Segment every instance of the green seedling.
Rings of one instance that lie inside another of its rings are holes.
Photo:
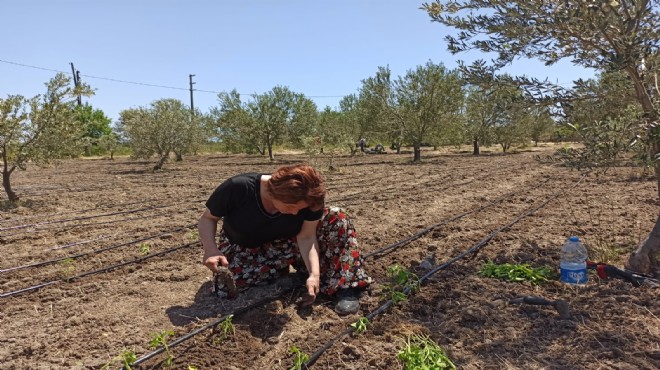
[[[198,370],[198,367],[194,365],[190,364],[188,366],[188,370]]]
[[[369,320],[365,317],[361,317],[355,322],[350,325],[350,326],[354,328],[354,333],[357,335],[361,334],[367,331],[367,325],[369,324]]]
[[[302,365],[309,360],[309,355],[308,355],[295,346],[292,346],[289,352],[295,354],[294,362],[294,366],[289,369],[291,370],[300,370],[302,369]]]
[[[233,319],[233,315],[234,314],[230,315],[224,320],[219,324],[221,335],[213,339],[213,343],[218,344],[223,341],[231,335],[233,336],[235,333],[235,328],[232,321]]]
[[[172,330],[163,331],[158,333],[152,333],[152,338],[149,343],[149,348],[155,349],[159,347],[159,346],[163,346],[167,355],[167,357],[164,362],[165,365],[169,367],[173,364],[174,357],[170,351],[167,342],[168,338],[174,336],[174,332]]]
[[[388,268],[388,275],[390,283],[383,288],[386,295],[389,295],[394,305],[407,299],[406,291],[417,291],[419,288],[419,279],[417,275],[408,271],[405,267],[396,264]]]
[[[101,370],[109,370],[112,365],[118,360],[122,364],[124,369],[128,370],[132,370],[131,366],[132,366],[137,359],[136,353],[132,350],[124,349],[121,353],[113,358],[106,364],[101,367]]]
[[[456,367],[439,346],[429,337],[415,334],[406,338],[404,348],[398,353],[397,358],[402,361],[406,370],[428,369],[429,370],[456,369]]]
[[[199,239],[199,231],[196,229],[191,229],[188,233],[187,237],[190,242],[198,241]]]
[[[140,253],[143,256],[145,256],[149,254],[150,252],[150,245],[146,243],[141,243],[139,247]]]
[[[497,278],[504,280],[518,282],[527,281],[535,285],[543,283],[553,279],[556,274],[551,268],[547,267],[532,268],[527,264],[511,264],[507,263],[503,264],[496,264],[491,261],[488,261],[479,272],[481,276]]]
[[[64,277],[68,279],[69,278],[74,275],[76,271],[75,260],[71,258],[67,258],[59,262],[62,268],[62,273]]]

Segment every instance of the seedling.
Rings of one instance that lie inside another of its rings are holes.
[[[224,340],[231,335],[233,336],[235,333],[235,328],[232,322],[233,318],[233,314],[231,315],[230,315],[224,320],[219,324],[220,332],[221,330],[221,335],[215,338],[213,341],[214,344],[218,344],[222,341]]]
[[[168,338],[174,336],[174,332],[171,330],[166,330],[168,331],[163,331],[159,333],[152,333],[152,338],[149,344],[149,348],[155,349],[162,345],[164,347],[167,357],[164,362],[166,366],[170,367],[173,363],[174,357],[170,351],[167,342]]]
[[[355,322],[350,325],[350,326],[354,328],[354,333],[357,335],[364,333],[367,329],[367,325],[369,324],[369,320],[365,317],[361,317]]]
[[[150,252],[150,245],[146,243],[141,243],[139,247],[140,253],[143,256],[145,256],[149,254]]]
[[[64,277],[68,279],[69,278],[74,275],[76,271],[75,260],[71,258],[67,258],[59,262],[62,268],[62,273]]]
[[[198,367],[195,365],[189,364],[188,366],[188,370],[198,370]]]
[[[196,229],[191,229],[188,233],[187,237],[190,242],[198,241],[199,239],[199,231]]]
[[[521,265],[507,263],[498,265],[489,260],[480,271],[480,275],[490,277],[498,278],[504,280],[518,282],[527,281],[532,284],[537,285],[551,280],[555,277],[555,273],[551,268],[547,267],[532,268],[527,264],[519,264]]]
[[[292,346],[289,352],[295,354],[294,362],[294,366],[289,370],[300,370],[302,369],[302,365],[309,360],[309,355],[308,355],[295,346]]]
[[[111,359],[108,363],[101,367],[101,370],[108,370],[114,362],[119,361],[123,366],[124,370],[132,370],[131,366],[132,366],[137,359],[137,357],[134,351],[126,349],[124,349],[120,354]]]
[[[397,358],[402,361],[406,370],[421,369],[431,369],[435,370],[450,369],[456,370],[456,367],[443,351],[430,337],[415,334],[406,338],[404,348],[398,353]]]
[[[419,279],[417,275],[408,271],[405,267],[396,264],[388,268],[388,274],[390,283],[384,289],[385,294],[390,296],[394,305],[407,299],[406,291],[417,291],[419,288]]]

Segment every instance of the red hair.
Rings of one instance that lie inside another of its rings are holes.
[[[299,164],[300,165],[284,166],[276,171],[268,181],[268,193],[276,199],[287,204],[295,204],[301,201],[305,201],[309,208],[316,211],[323,208],[326,191],[323,179],[318,171],[309,165]]]

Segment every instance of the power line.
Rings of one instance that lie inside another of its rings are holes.
[[[129,84],[152,87],[176,90],[181,90],[188,91],[189,88],[176,87],[172,86],[161,85],[139,82],[124,80],[113,78],[82,74],[79,76],[83,76],[89,78]],[[0,59],[0,63],[10,64],[23,67],[61,73],[68,73],[63,71],[59,70],[36,66],[4,60]],[[342,98],[345,96],[329,95],[320,95],[316,96],[306,96],[309,98]],[[195,89],[194,91],[205,93],[219,94],[223,92],[220,91],[206,90]],[[239,93],[239,95],[250,96],[254,97],[259,94],[247,94]]]

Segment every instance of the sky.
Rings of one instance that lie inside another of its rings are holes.
[[[487,55],[475,52],[453,55],[447,51],[444,36],[454,31],[432,21],[420,7],[423,0],[340,0],[326,1],[304,0],[59,0],[2,0],[0,30],[4,36],[0,56],[0,98],[14,93],[29,97],[45,92],[44,84],[59,71],[72,75],[70,62],[80,71],[81,79],[95,90],[95,95],[84,100],[116,122],[121,110],[143,106],[161,98],[176,98],[190,105],[189,75],[194,74],[194,106],[204,112],[218,105],[217,93],[236,89],[246,102],[250,94],[263,94],[279,84],[313,99],[320,109],[337,106],[342,97],[357,92],[362,80],[375,74],[379,66],[390,66],[393,78],[429,61],[455,69],[458,60],[488,59]],[[592,77],[594,73],[564,61],[550,68],[537,61],[521,60],[506,69],[509,74],[545,78],[568,87],[574,79]]]

